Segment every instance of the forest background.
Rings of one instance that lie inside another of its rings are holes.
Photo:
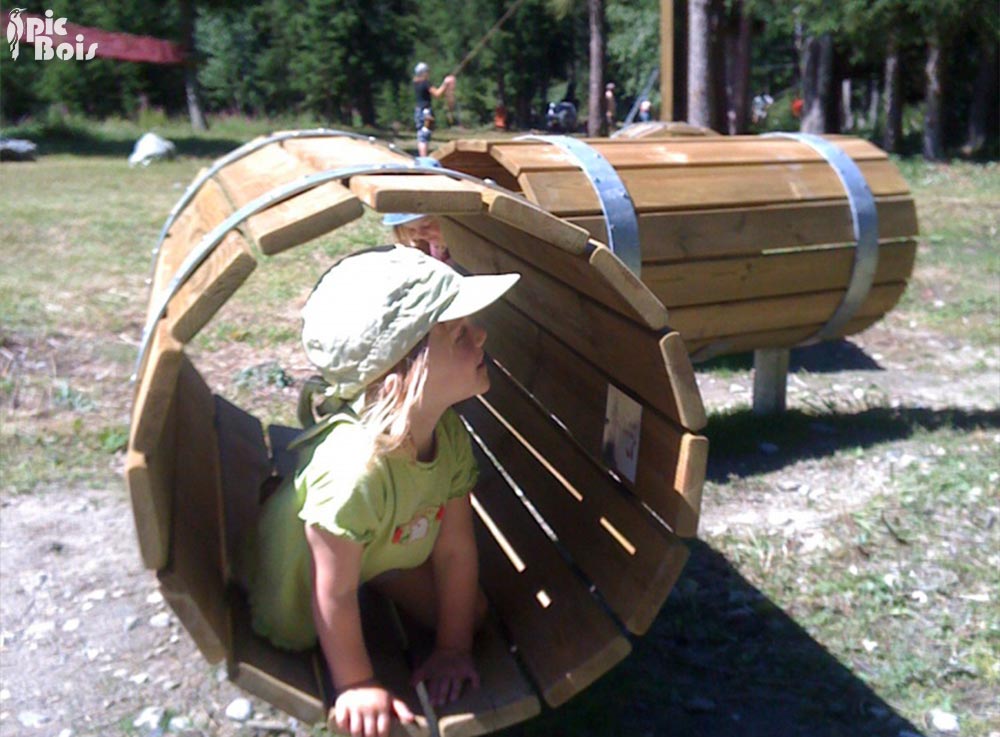
[[[85,63],[41,62],[24,55],[14,64],[6,46],[0,54],[0,110],[5,128],[37,122],[50,132],[74,117],[143,119],[190,114],[196,129],[216,114],[399,131],[412,127],[412,67],[419,60],[430,63],[434,84],[457,66],[511,4],[510,0],[255,0],[172,0],[119,0],[114,3],[48,0],[45,7],[77,24],[174,40],[190,50],[188,65],[168,66],[94,59]],[[672,117],[730,133],[800,129],[868,136],[893,153],[921,153],[930,160],[954,155],[995,159],[998,153],[998,48],[1000,36],[1000,2],[984,0],[675,0],[675,86]],[[521,0],[521,6],[458,75],[456,123],[470,128],[492,123],[497,105],[504,105],[513,129],[543,128],[547,103],[569,99],[580,109],[581,130],[588,122],[591,135],[599,133],[603,83],[615,81],[620,122],[659,66],[659,0]],[[751,99],[768,95],[774,100],[765,119],[754,119]],[[660,110],[659,84],[650,85],[654,112]],[[798,115],[792,113],[795,99],[804,100]]]

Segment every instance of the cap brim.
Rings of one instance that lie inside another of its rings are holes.
[[[426,217],[432,217],[431,215],[418,213],[388,213],[383,218],[383,225],[387,227],[395,227],[419,220]]]
[[[454,320],[471,315],[483,309],[498,299],[512,287],[520,279],[520,274],[510,273],[495,275],[476,275],[463,277],[459,293],[439,317],[439,322]]]

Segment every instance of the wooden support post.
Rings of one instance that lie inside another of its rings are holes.
[[[660,114],[660,121],[669,121],[673,120],[674,51],[674,0],[660,0],[660,89],[661,93]]]
[[[784,411],[786,407],[786,390],[790,353],[790,349],[759,349],[754,351],[753,413],[759,415],[776,414]]]

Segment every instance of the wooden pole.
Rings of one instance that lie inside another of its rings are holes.
[[[790,353],[790,349],[781,348],[777,349],[758,349],[754,351],[754,370],[752,410],[755,415],[769,415],[783,413],[786,408],[786,392]]]
[[[660,0],[660,90],[661,94],[660,121],[673,121],[674,67],[673,63],[674,51],[674,0]]]
[[[520,6],[525,0],[516,0],[498,20],[466,55],[450,74],[455,77],[463,70],[466,65],[483,47],[490,38]]]

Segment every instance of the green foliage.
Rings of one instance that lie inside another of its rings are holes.
[[[618,97],[619,117],[624,117],[633,101],[641,92],[652,70],[658,69],[660,61],[659,16],[659,0],[640,0],[636,2],[607,3],[606,8],[606,19],[608,24],[607,45],[606,49],[608,61],[607,78],[616,82]],[[656,104],[658,95],[650,95],[651,101]],[[658,92],[659,86],[654,84],[654,91]]]
[[[430,64],[434,85],[456,69],[515,0],[371,0],[192,0],[196,14],[194,56],[207,113],[278,117],[307,116],[329,125],[411,129],[413,104],[412,69],[417,60]],[[754,20],[750,94],[766,92],[774,97],[798,95],[799,57],[796,42],[815,33],[833,34],[838,74],[853,79],[857,108],[867,106],[869,91],[880,83],[889,38],[899,40],[904,103],[916,107],[924,95],[923,65],[929,37],[940,37],[945,46],[945,139],[955,143],[964,140],[982,50],[1000,38],[1000,10],[994,0],[722,0],[714,5],[720,17],[744,13]],[[456,121],[468,127],[490,122],[496,105],[504,103],[516,127],[540,126],[547,102],[571,98],[582,112],[587,106],[589,39],[586,3],[557,0],[524,0],[500,30],[478,49],[458,75]],[[0,52],[0,114],[6,123],[84,115],[93,118],[128,117],[150,128],[160,116],[187,112],[182,68],[99,59],[69,63],[36,62],[29,52],[14,62],[5,46]],[[605,0],[606,79],[616,82],[620,113],[625,114],[659,62],[659,0]],[[81,0],[54,0],[47,6],[74,23],[180,41],[180,1],[158,4],[148,0],[125,0],[112,4],[85,3]],[[768,128],[795,128],[799,122],[784,114],[763,124]],[[987,153],[997,148],[996,116],[993,112]],[[862,135],[878,135],[880,121],[865,119]],[[452,118],[443,100],[437,103],[439,125]],[[918,116],[909,128],[918,145],[924,120]],[[650,96],[657,103],[658,85]]]

